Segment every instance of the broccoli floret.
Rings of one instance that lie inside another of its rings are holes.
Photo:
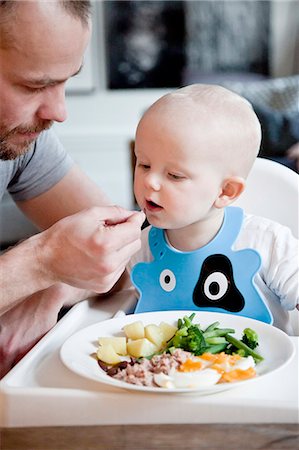
[[[197,326],[190,326],[186,334],[180,334],[180,329],[176,334],[168,343],[168,348],[174,347],[177,348],[181,348],[186,351],[189,351],[195,354],[202,354],[206,347],[206,343],[202,333]]]
[[[204,352],[206,347],[206,343],[202,333],[197,326],[191,326],[188,330],[188,336],[186,336],[186,348],[184,348],[184,349],[193,353],[196,355],[200,355]]]
[[[245,330],[244,328],[243,335],[241,341],[247,345],[247,346],[253,350],[259,345],[258,342],[258,336],[256,332],[250,328],[246,328]]]
[[[198,325],[193,325],[192,322],[194,315],[193,313],[190,317],[185,317],[178,322],[179,328],[174,336],[168,343],[167,349],[174,348],[181,348],[186,351],[189,351],[197,355],[203,354],[207,346],[203,334]]]

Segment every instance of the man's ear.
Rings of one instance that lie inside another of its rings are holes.
[[[223,181],[221,188],[220,193],[217,199],[215,200],[214,205],[217,208],[221,208],[225,207],[229,205],[241,195],[245,188],[246,183],[244,178],[236,176],[233,176]]]

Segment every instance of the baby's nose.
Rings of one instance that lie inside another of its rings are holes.
[[[161,183],[158,175],[157,175],[153,173],[148,173],[146,177],[146,186],[151,189],[155,191],[159,191],[161,187]]]

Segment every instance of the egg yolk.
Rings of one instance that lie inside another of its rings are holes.
[[[252,378],[254,378],[256,374],[255,368],[251,367],[245,370],[237,369],[224,373],[219,381],[219,383],[224,382],[231,382],[240,381]]]
[[[199,370],[202,368],[202,362],[198,360],[187,359],[184,363],[180,365],[179,370],[181,372],[191,372]]]
[[[227,363],[231,365],[232,365],[237,361],[241,359],[240,355],[236,354],[232,355],[224,354],[226,353],[222,352],[218,354],[204,353],[201,356],[201,358],[212,363],[217,364]]]

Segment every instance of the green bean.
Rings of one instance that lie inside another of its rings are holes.
[[[185,316],[184,315],[183,321],[184,319],[185,326],[188,328],[193,325],[192,322],[193,319],[195,315],[195,313],[194,313],[189,316],[191,317]]]
[[[212,324],[208,326],[204,332],[205,333],[212,331],[220,325],[220,322],[216,322],[212,323]]]
[[[228,334],[227,336],[226,334],[226,340],[237,348],[245,350],[246,354],[251,355],[257,363],[263,360],[264,358],[260,355],[254,351],[249,347],[241,341]]]
[[[218,329],[218,328],[212,331],[206,331],[203,333],[205,338],[215,337],[220,336],[225,336],[230,333],[234,333],[235,331],[234,329],[226,328]]]
[[[205,338],[207,344],[213,344],[211,345],[217,344],[228,343],[226,339],[224,338],[226,337],[211,337],[209,338]]]
[[[227,343],[223,344],[221,344],[208,346],[205,348],[205,352],[215,354],[225,350],[227,346]]]

